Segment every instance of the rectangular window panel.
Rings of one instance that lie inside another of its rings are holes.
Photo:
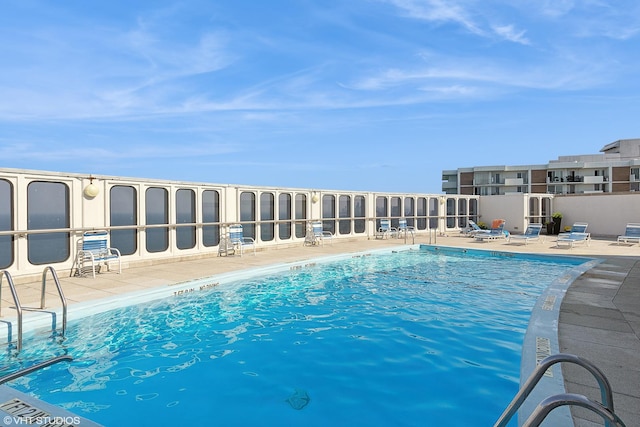
[[[303,194],[296,194],[295,199],[295,217],[296,221],[295,226],[295,234],[296,238],[304,238],[306,234],[307,205],[307,196]]]
[[[243,192],[240,196],[240,222],[250,222],[243,225],[243,236],[247,237],[256,238],[255,228],[256,212],[256,198],[254,193],[248,192]]]
[[[260,227],[261,241],[272,241],[274,238],[274,223],[272,222],[275,218],[274,194],[270,193],[262,193],[260,196],[260,216],[261,222]]]
[[[279,195],[279,199],[278,210],[279,211],[278,218],[281,221],[288,221],[290,222],[280,222],[278,226],[279,231],[278,236],[280,240],[290,239],[292,231],[292,225],[290,221],[292,218],[291,195],[292,194],[284,193]]]
[[[322,200],[322,207],[323,229],[324,231],[328,231],[335,235],[335,220],[336,216],[335,199],[335,195],[323,195]]]
[[[401,202],[401,197],[391,197],[390,211],[391,223],[391,227],[398,228],[398,218],[402,215]]]
[[[365,233],[365,227],[366,207],[365,196],[354,196],[354,217],[356,218],[354,221],[354,229],[355,233]],[[364,218],[362,219],[356,219],[358,218]]]
[[[0,231],[14,231],[13,222],[13,188],[10,182],[6,180],[0,179]],[[14,256],[14,237],[11,235],[2,235],[0,238],[0,269],[5,269],[13,264]]]
[[[414,203],[414,199],[411,197],[406,197],[404,200],[404,216],[407,220],[407,225],[410,226],[415,226],[414,222],[415,208]]]
[[[339,224],[339,234],[351,234],[351,200],[350,196],[343,195],[339,197],[338,208],[338,214],[340,219]],[[347,218],[349,219],[342,219]]]
[[[129,186],[113,186],[110,191],[110,226],[136,226],[138,222],[137,190],[133,187]],[[110,246],[118,249],[122,255],[127,255],[134,254],[137,249],[137,229],[132,228],[130,229],[119,229],[111,230],[110,237]]]
[[[378,230],[380,226],[380,218],[388,218],[388,201],[387,197],[383,196],[377,196],[376,199],[376,230]]]
[[[196,212],[195,191],[188,189],[180,189],[176,191],[176,247],[179,249],[189,249],[195,247],[196,241],[196,228],[194,225],[190,226],[180,226],[180,224],[194,224],[196,221]]]
[[[28,184],[27,195],[28,230],[39,230],[65,228],[69,228],[70,223],[69,210],[69,190],[67,185],[57,182],[47,182],[35,181]],[[67,260],[70,255],[70,232],[49,232],[41,234],[29,234],[27,238],[29,262],[36,265],[60,262]]]
[[[420,230],[425,230],[427,227],[427,199],[423,197],[419,197],[417,201],[417,229]]]
[[[145,203],[146,207],[145,216],[145,224],[149,225],[168,224],[168,193],[165,188],[151,187],[146,190],[146,194]],[[146,248],[148,252],[161,252],[168,249],[168,227],[152,227],[146,229]]]
[[[205,223],[219,223],[220,217],[219,192],[214,190],[205,190],[202,194],[202,221]],[[203,225],[203,245],[209,247],[218,245],[220,238],[220,226],[217,224]]]

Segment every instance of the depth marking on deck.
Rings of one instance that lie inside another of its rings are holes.
[[[539,365],[542,360],[547,357],[551,355],[551,347],[549,338],[540,337],[536,337],[536,364]],[[553,377],[553,373],[551,367],[544,372],[544,376]]]
[[[542,310],[550,311],[553,310],[556,300],[556,296],[554,295],[548,295],[545,300],[542,306]]]

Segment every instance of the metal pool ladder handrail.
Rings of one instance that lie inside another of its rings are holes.
[[[593,401],[582,395],[578,394],[565,393],[552,396],[543,400],[536,408],[522,426],[525,427],[538,427],[550,412],[555,408],[566,405],[570,405],[579,406],[590,410],[601,416],[605,422],[605,426],[612,426],[625,427],[624,423],[613,411],[599,403]]]
[[[1,303],[2,279],[6,276],[14,302],[17,313],[17,322],[18,334],[16,347],[19,352],[22,347],[22,309],[12,278],[10,274],[7,270],[3,270],[0,274],[0,316],[1,314]],[[9,325],[8,338],[11,343],[11,328]]]
[[[614,410],[612,389],[608,380],[599,368],[589,361],[578,356],[563,353],[549,356],[542,360],[529,377],[495,424],[494,427],[505,427],[510,420],[536,386],[548,368],[555,364],[563,362],[573,363],[583,367],[592,374],[598,383],[600,388],[603,408],[616,418]],[[551,410],[560,405],[555,405],[548,410],[538,422],[541,422]],[[605,426],[610,427],[609,420],[605,420]],[[617,425],[624,426],[622,422],[616,422]],[[550,399],[558,396],[553,396],[545,400],[543,403]]]
[[[24,310],[33,311],[43,311],[45,307],[46,290],[46,286],[47,272],[50,271],[57,289],[60,300],[62,304],[62,330],[60,335],[64,337],[67,323],[67,302],[65,297],[57,274],[55,270],[52,266],[47,266],[43,271],[42,278],[41,295],[40,308],[23,307]],[[55,318],[54,316],[53,326],[53,330],[56,331]]]
[[[10,274],[7,270],[0,272],[0,315],[1,313],[1,302],[2,280],[6,275],[14,302],[17,313],[17,330],[16,351],[20,352],[22,348],[23,328],[23,311],[44,311],[45,305],[47,272],[50,271],[55,282],[62,305],[62,330],[60,335],[63,337],[66,331],[67,317],[67,302],[55,269],[51,266],[47,266],[43,271],[42,280],[40,308],[28,307],[23,307],[20,302],[14,283]],[[53,322],[52,323],[52,328],[55,333],[56,327],[56,320],[55,313],[52,313]],[[11,328],[9,325],[8,342],[12,343]]]
[[[62,361],[71,361],[74,359],[69,355],[61,355],[29,367],[5,376],[0,377],[0,385],[12,380],[23,376],[33,372],[49,366]]]

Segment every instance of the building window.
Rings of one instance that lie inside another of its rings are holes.
[[[388,218],[388,201],[387,197],[383,196],[377,196],[376,199],[376,230],[380,229],[380,218]]]
[[[195,225],[186,226],[186,225],[181,226],[180,224],[195,224],[196,220],[196,210],[195,191],[188,189],[180,189],[176,191],[176,238],[176,245],[178,249],[189,249],[195,247],[196,241],[196,229]]]
[[[13,188],[11,183],[6,180],[0,179],[0,231],[13,231]],[[14,235],[2,235],[0,238],[0,269],[4,269],[8,267],[13,263],[14,257]]]
[[[323,226],[323,230],[331,232],[333,234],[335,234],[335,227],[336,209],[335,205],[336,197],[333,195],[323,195],[322,200],[322,210]]]
[[[275,198],[273,193],[262,193],[260,196],[260,217],[261,221],[260,226],[261,241],[272,241],[274,237],[275,228],[274,230],[275,208]]]
[[[404,217],[405,217],[407,221],[407,225],[415,227],[414,220],[415,213],[414,198],[410,197],[405,197],[404,202]]]
[[[213,224],[207,225],[207,223],[219,223],[220,219],[220,201],[219,192],[214,190],[205,190],[202,194],[202,220],[205,224],[202,228],[203,235],[202,240],[204,246],[209,247],[218,245],[220,238],[220,228],[219,224]]]
[[[295,199],[295,217],[296,221],[295,226],[295,234],[296,238],[304,238],[306,234],[307,205],[307,196],[304,194],[296,194]]]
[[[250,237],[254,239],[256,238],[255,228],[256,212],[256,197],[254,193],[250,192],[242,192],[240,195],[240,221],[243,222],[243,233],[244,237]]]
[[[339,224],[339,233],[343,235],[350,234],[351,232],[351,197],[347,195],[340,195],[338,201],[338,214],[340,219]]]
[[[292,199],[291,194],[287,193],[283,193],[279,195],[278,214],[278,219],[286,222],[280,222],[278,226],[279,231],[278,236],[280,240],[291,239],[292,227],[291,221],[292,217],[292,208],[291,203]]]
[[[134,187],[117,185],[110,188],[110,225],[115,227],[122,226],[130,226],[133,228],[127,229],[115,229],[110,231],[110,246],[118,249],[122,255],[129,255],[135,253],[137,249],[137,239],[138,233],[136,228],[138,221],[137,190]]]
[[[398,218],[402,216],[402,205],[400,197],[391,197],[390,209],[391,225],[392,227],[397,228],[398,226]]]
[[[417,230],[425,230],[427,227],[427,199],[423,197],[419,197],[417,200],[417,209],[416,213],[418,218],[417,217],[417,222],[416,226]]]
[[[27,206],[28,230],[35,230],[64,229],[70,227],[69,204],[69,190],[67,185],[57,182],[34,181],[28,185],[27,194]],[[29,263],[37,265],[66,261],[70,255],[70,232],[48,232],[40,234],[29,234],[27,238]]]
[[[354,218],[356,218],[354,221],[354,233],[365,233],[365,227],[366,207],[366,201],[365,196],[359,195],[354,197]],[[361,218],[363,219],[356,219]]]
[[[168,224],[169,213],[168,212],[168,193],[166,189],[157,187],[151,187],[146,190],[145,197],[145,225],[150,226],[164,224]],[[164,251],[168,249],[168,239],[169,231],[168,227],[146,227],[146,250],[151,253]]]

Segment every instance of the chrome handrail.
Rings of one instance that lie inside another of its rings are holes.
[[[549,356],[542,360],[529,377],[495,424],[494,427],[505,427],[510,420],[538,383],[545,373],[552,365],[563,362],[573,363],[583,367],[591,373],[597,381],[601,391],[602,405],[614,414],[613,397],[612,389],[608,380],[599,368],[589,361],[578,356],[574,355],[562,353]]]
[[[0,377],[0,385],[12,380],[23,376],[38,370],[49,366],[62,361],[71,361],[74,359],[69,355],[61,355],[48,360],[29,367],[5,376]]]
[[[610,409],[597,402],[592,401],[583,395],[575,394],[565,393],[546,398],[539,404],[522,426],[523,427],[538,427],[550,412],[557,407],[568,405],[579,406],[592,411],[601,416],[604,421],[606,426],[614,425],[620,427],[625,427],[624,422]]]
[[[12,278],[10,274],[7,270],[3,270],[0,274],[0,316],[1,314],[1,305],[2,297],[1,299],[2,281],[5,276],[6,276],[14,302],[17,313],[17,326],[18,328],[16,346],[18,353],[22,347],[22,320],[23,316],[22,309]],[[9,334],[8,338],[11,343],[11,335]]]

